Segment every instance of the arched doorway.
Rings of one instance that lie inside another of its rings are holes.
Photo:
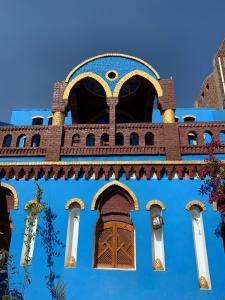
[[[134,226],[130,214],[131,210],[135,209],[134,199],[132,197],[128,192],[120,186],[112,185],[105,189],[98,197],[95,204],[95,209],[100,211],[100,215],[96,225],[95,235],[94,266],[95,268],[114,269],[135,269],[135,256],[134,233]]]

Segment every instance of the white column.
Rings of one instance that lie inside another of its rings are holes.
[[[69,207],[69,217],[67,231],[66,251],[65,254],[65,267],[69,267],[72,268],[76,267],[77,257],[78,239],[80,211],[80,207],[79,204],[73,204],[73,207],[70,209]]]
[[[165,263],[164,248],[163,233],[163,229],[162,227],[157,229],[154,229],[152,225],[152,218],[156,215],[162,215],[162,210],[160,206],[158,205],[153,205],[151,209],[151,231],[152,251],[152,262],[153,270],[158,271],[165,271]]]
[[[194,241],[196,260],[198,275],[199,285],[200,289],[204,289],[209,290],[211,289],[211,283],[209,271],[207,254],[205,240],[204,229],[201,209],[197,206],[193,205],[190,210],[192,215],[192,224]]]

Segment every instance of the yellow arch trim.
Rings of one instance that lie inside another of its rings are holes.
[[[15,188],[8,184],[4,183],[0,183],[0,187],[4,187],[8,189],[12,192],[14,199],[14,209],[18,209],[18,198],[17,193],[15,189]]]
[[[151,210],[151,209],[153,205],[157,205],[163,210],[165,210],[165,206],[161,201],[157,200],[151,200],[147,203],[146,208],[146,210]]]
[[[99,82],[105,91],[107,97],[112,97],[112,92],[107,82],[100,76],[92,72],[87,72],[80,74],[77,76],[71,81],[67,85],[63,95],[63,100],[68,100],[71,90],[74,86],[77,83],[81,80],[85,78],[91,78]]]
[[[138,210],[139,208],[139,206],[138,201],[136,196],[131,189],[124,184],[115,180],[115,181],[110,182],[108,183],[98,190],[94,197],[91,205],[91,209],[94,210],[95,210],[96,203],[99,196],[107,189],[112,186],[118,186],[122,188],[129,193],[129,194],[132,198],[134,202],[134,210]]]
[[[80,199],[78,198],[73,198],[67,202],[65,206],[65,209],[69,209],[69,208],[71,205],[76,203],[80,205],[81,210],[84,210],[85,208],[84,202]]]
[[[113,97],[118,97],[120,92],[121,88],[126,81],[135,76],[138,75],[144,78],[150,82],[151,83],[152,83],[156,90],[158,98],[162,96],[163,95],[163,91],[158,81],[159,80],[157,80],[147,73],[143,71],[139,70],[135,70],[127,74],[119,80],[119,81],[116,85],[113,92]]]
[[[192,210],[190,209],[194,206],[198,206],[201,210],[202,211],[206,211],[206,209],[205,205],[201,202],[197,200],[193,200],[191,201],[184,207],[188,210]]]
[[[156,70],[149,64],[143,60],[138,58],[134,56],[124,54],[116,53],[108,53],[106,54],[98,55],[90,58],[84,61],[79,64],[73,69],[70,72],[67,76],[65,82],[68,83],[72,75],[79,69],[84,65],[94,60],[101,58],[113,56],[114,57],[122,57],[134,60],[138,62],[139,62],[147,67],[155,74],[158,79],[160,79],[160,76]]]

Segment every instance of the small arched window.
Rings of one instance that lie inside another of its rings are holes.
[[[109,144],[109,135],[107,133],[103,133],[105,134],[102,134],[101,139],[101,146],[108,146]]]
[[[145,139],[145,145],[154,145],[154,134],[150,132],[148,132],[147,134],[146,132]]]
[[[33,117],[32,120],[32,125],[43,125],[43,123],[44,117],[38,116],[37,117]]]
[[[209,271],[207,253],[205,239],[203,222],[202,213],[205,209],[205,206],[200,202],[196,200],[192,201],[187,204],[186,209],[190,211],[192,219],[192,226],[194,241],[196,259],[198,276],[199,285],[200,289],[204,289],[208,290],[211,289],[211,284]]]
[[[137,133],[133,132],[130,136],[130,145],[136,146],[139,145],[139,137]]]
[[[12,136],[13,135],[9,134],[5,136],[3,142],[3,147],[11,147],[12,140]]]
[[[117,133],[116,136],[116,145],[120,146],[124,145],[124,137],[122,133]]]
[[[165,269],[165,259],[164,250],[163,229],[163,223],[162,212],[165,208],[163,204],[158,200],[151,200],[153,201],[149,201],[146,207],[147,210],[150,210],[151,235],[152,247],[152,264],[153,270],[158,271],[164,271]]]
[[[204,144],[207,144],[212,142],[213,136],[211,132],[208,131],[204,133],[203,136],[204,140]]]
[[[33,136],[32,139],[31,143],[31,147],[36,148],[38,148],[40,145],[41,138],[39,134],[37,134]]]
[[[195,116],[183,116],[184,123],[185,122],[195,122],[196,118]]]
[[[86,146],[92,147],[95,146],[95,138],[94,134],[90,133],[90,135],[89,133],[86,139]]]
[[[175,116],[175,122],[179,122],[179,117],[177,116]]]
[[[80,210],[84,208],[77,202],[73,202],[75,203],[70,204],[68,208],[69,210],[69,214],[67,232],[66,250],[65,255],[65,267],[72,268],[76,267],[77,258],[78,240],[79,227],[80,215]]]
[[[221,131],[219,136],[220,142],[221,144],[225,144],[225,131]]]
[[[194,132],[189,132],[188,135],[188,144],[191,145],[197,145],[197,134]]]
[[[81,139],[80,141],[80,135],[78,134],[74,134],[72,138],[72,141],[71,146],[76,146],[80,143]]]
[[[25,148],[26,142],[26,135],[20,135],[17,140],[17,147],[23,148],[24,146]]]

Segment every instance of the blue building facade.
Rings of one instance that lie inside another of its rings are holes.
[[[1,248],[12,254],[16,267],[16,276],[8,275],[9,289],[16,289],[23,299],[58,299],[54,293],[60,285],[65,287],[67,299],[142,299],[191,299],[223,299],[225,295],[224,281],[225,277],[225,258],[222,238],[215,235],[215,229],[221,221],[220,215],[199,192],[202,181],[199,175],[208,155],[205,145],[213,140],[220,141],[221,145],[216,154],[218,158],[225,160],[225,111],[212,108],[176,108],[175,95],[172,79],[161,79],[157,71],[149,64],[135,57],[119,54],[105,54],[85,61],[72,70],[64,81],[55,83],[52,109],[13,109],[10,125],[3,124],[0,128],[0,154],[1,238]],[[48,207],[32,219],[29,210],[35,202],[37,183],[43,190],[42,200]],[[29,274],[29,283],[24,285],[24,265]],[[29,241],[29,226],[33,235]]]

